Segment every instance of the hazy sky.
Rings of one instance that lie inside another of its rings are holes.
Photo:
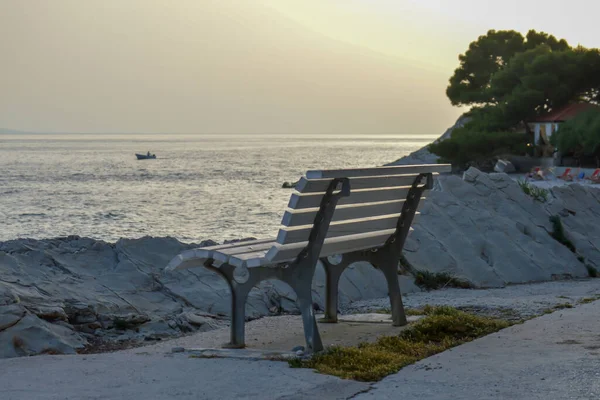
[[[457,57],[473,39],[491,29],[542,30],[588,47],[600,47],[600,26],[597,22],[600,3],[590,0],[509,0],[495,1],[473,0],[27,0],[0,0],[0,127],[34,131],[85,132],[169,132],[394,133],[441,133],[462,111],[451,106],[444,93],[448,78],[458,64]]]

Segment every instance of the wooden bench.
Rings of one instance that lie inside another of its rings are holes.
[[[437,164],[381,167],[361,169],[310,171],[298,183],[282,219],[281,228],[276,238],[240,242],[185,251],[174,258],[165,269],[174,270],[203,266],[220,274],[230,286],[232,297],[230,347],[237,348],[244,347],[245,303],[250,290],[263,280],[278,279],[290,285],[296,293],[303,320],[307,351],[319,351],[323,349],[314,314],[311,288],[313,277],[318,261],[322,261],[326,274],[326,305],[324,321],[337,322],[338,284],[343,271],[351,264],[358,261],[366,261],[382,271],[387,281],[394,325],[405,325],[406,321],[398,279],[398,264],[404,244],[424,191],[433,187],[434,175],[451,170],[449,165]],[[337,256],[338,262],[334,262],[331,256]]]

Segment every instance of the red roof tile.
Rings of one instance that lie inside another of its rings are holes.
[[[593,104],[587,103],[574,103],[554,110],[547,114],[543,116],[539,117],[531,122],[561,122],[569,120],[573,118],[582,112],[592,109],[596,109],[600,112],[600,107]]]

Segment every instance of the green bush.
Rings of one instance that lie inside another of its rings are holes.
[[[597,278],[600,277],[600,275],[597,269],[593,266],[588,264],[586,267],[588,271],[589,276],[593,278]]]
[[[572,153],[577,155],[600,156],[600,108],[589,110],[578,115],[574,118],[561,124],[560,129],[550,137],[552,143],[564,154]]]
[[[518,180],[517,182],[525,194],[533,198],[535,200],[544,203],[547,201],[549,192],[548,189],[540,188],[527,182],[523,180]]]
[[[509,322],[470,314],[448,307],[434,307],[426,306],[424,310],[426,316],[408,327],[397,336],[380,337],[375,343],[363,343],[354,347],[334,347],[307,360],[295,359],[289,362],[292,367],[313,368],[322,373],[338,376],[345,379],[353,379],[361,381],[376,381],[399,370],[405,366],[450,348],[510,326]]]
[[[467,125],[464,127],[455,129],[452,133],[451,138],[430,144],[428,148],[433,153],[439,156],[441,162],[451,163],[452,165],[461,169],[465,169],[472,165],[484,169],[491,169],[498,156],[505,154],[525,154],[527,151],[528,136],[523,133],[505,132],[495,132],[475,131]]]
[[[549,218],[553,226],[553,231],[551,232],[551,236],[560,243],[564,245],[569,248],[572,252],[576,252],[576,249],[574,245],[566,236],[562,222],[558,215],[554,215]]]
[[[434,273],[427,271],[416,271],[414,274],[415,280],[415,284],[420,287],[429,290],[436,290],[445,287],[468,288],[472,288],[472,285],[467,281],[459,279],[448,273]]]

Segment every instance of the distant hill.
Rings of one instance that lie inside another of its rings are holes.
[[[0,128],[0,134],[30,134],[34,132],[29,132],[16,130],[10,129]]]

